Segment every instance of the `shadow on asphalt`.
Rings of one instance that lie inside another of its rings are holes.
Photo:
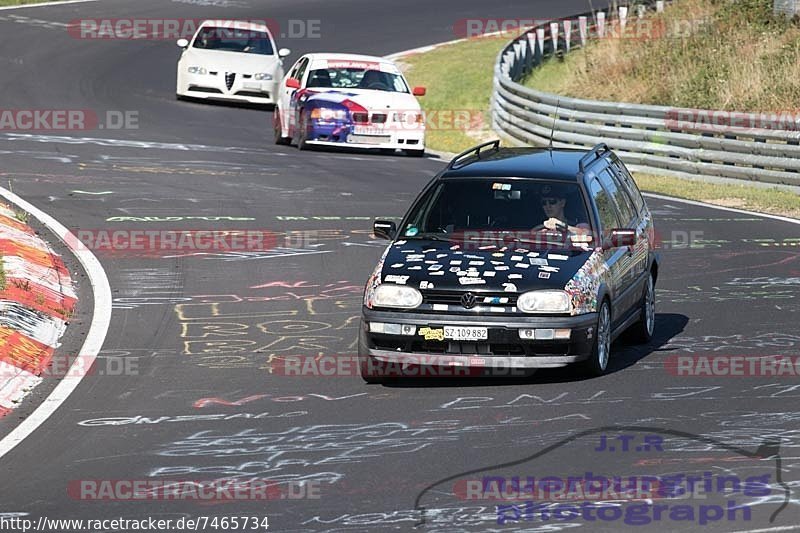
[[[435,387],[451,387],[532,385],[580,381],[592,379],[581,374],[574,364],[566,367],[551,369],[541,369],[527,376],[509,377],[427,378],[409,378],[394,380],[383,384],[383,386],[394,388]],[[607,375],[619,372],[635,364],[639,361],[658,351],[672,339],[683,331],[689,319],[686,315],[671,313],[657,313],[654,336],[650,343],[641,345],[631,345],[625,334],[621,335],[613,345],[611,358]]]

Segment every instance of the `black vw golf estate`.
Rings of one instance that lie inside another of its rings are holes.
[[[424,188],[400,223],[377,220],[374,224],[374,235],[391,240],[366,285],[359,339],[359,359],[362,377],[370,383],[384,380],[386,364],[423,365],[491,369],[527,369],[559,367],[575,363],[590,375],[603,374],[607,369],[612,341],[626,329],[642,343],[651,340],[655,319],[654,287],[658,274],[658,257],[654,250],[652,217],[641,194],[621,160],[604,143],[586,150],[527,148],[501,148],[496,140],[460,154]]]

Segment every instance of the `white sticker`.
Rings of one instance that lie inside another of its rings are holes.
[[[416,265],[418,266],[414,266],[408,267],[408,270],[421,270],[422,268],[422,266]]]
[[[404,266],[404,263],[396,263],[391,265],[391,268],[399,268]]]
[[[468,271],[467,274],[470,277],[477,277],[481,274],[477,271]]]
[[[461,277],[463,278],[459,278],[459,283],[463,285],[470,285],[485,284],[486,280],[479,278]]]
[[[539,255],[539,253],[537,252],[530,252],[526,255],[529,257],[538,257]]]
[[[569,257],[565,255],[555,254],[548,254],[547,258],[550,260],[556,260],[565,261],[569,259]]]
[[[502,271],[509,270],[510,267],[506,265],[502,265],[504,266],[497,266],[496,265],[495,270]]]
[[[433,264],[428,267],[429,272],[430,271],[438,271],[443,269],[444,268],[443,265],[439,264]]]
[[[449,264],[452,266],[455,265],[459,265],[463,262],[460,260],[451,260]]]
[[[405,244],[406,244],[407,241],[403,240],[398,240],[400,241],[396,241],[395,244],[397,246],[401,246]]]
[[[443,258],[447,256],[447,254],[438,254],[437,253],[436,258],[439,259]]]
[[[419,287],[421,289],[432,289],[434,288],[434,284],[428,281],[421,281]]]
[[[494,277],[496,274],[496,272],[492,271],[485,271],[483,274],[484,277]]]
[[[440,276],[444,275],[444,271],[435,271],[428,274],[431,276]]]
[[[510,257],[511,261],[521,261],[523,258],[523,256],[517,255]]]
[[[436,251],[436,249],[434,248],[431,248],[423,250],[424,253],[431,253]]]
[[[509,274],[508,277],[510,279],[518,279],[522,278],[522,275],[520,274]]]
[[[541,271],[551,272],[556,273],[560,271],[560,268],[558,267],[544,266],[540,266],[539,269]]]
[[[469,265],[478,266],[482,266],[486,263],[483,261],[471,261],[470,260]]]
[[[529,258],[529,263],[532,265],[547,266],[548,264],[547,260],[544,258]]]
[[[409,254],[407,257],[408,260],[417,259],[424,259],[425,255],[423,254]]]
[[[447,311],[449,307],[447,304],[433,304],[432,308],[436,311]]]
[[[529,268],[530,265],[526,263],[518,263],[514,265],[517,268],[521,268],[525,269]]]
[[[517,288],[515,284],[511,283],[504,283],[503,285],[504,289],[504,292],[516,292]]]
[[[405,275],[388,275],[384,277],[384,282],[393,282],[399,284],[405,284],[406,282],[409,278],[409,276]]]
[[[456,273],[457,276],[460,277],[467,276],[467,271],[464,271],[458,270]]]
[[[541,271],[543,272],[539,272],[538,277],[542,279],[549,279],[550,277],[550,272],[549,272]]]

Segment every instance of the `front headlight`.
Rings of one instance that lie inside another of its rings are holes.
[[[320,120],[343,120],[347,118],[347,111],[342,109],[320,108],[314,108],[311,112],[310,118]]]
[[[195,66],[189,66],[187,71],[191,74],[196,74],[203,75],[207,74],[207,69],[203,67]]]
[[[259,81],[272,80],[273,78],[272,74],[266,73],[257,73],[253,75],[254,79]]]
[[[386,284],[382,284],[375,290],[372,301],[372,305],[376,307],[381,307],[402,308],[409,309],[418,307],[422,302],[423,299],[421,293],[416,288],[400,285]]]
[[[545,290],[538,290],[524,293],[518,298],[517,307],[520,311],[527,313],[566,313],[570,312],[571,299],[567,293],[563,291]]]

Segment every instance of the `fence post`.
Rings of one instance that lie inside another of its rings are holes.
[[[624,32],[627,23],[628,7],[626,6],[619,6],[619,11],[620,33]]]
[[[566,53],[570,51],[570,45],[572,30],[572,20],[564,20],[565,44]]]
[[[558,30],[559,24],[556,22],[550,22],[550,33],[553,44],[553,53],[555,54],[558,49]]]
[[[597,34],[599,38],[605,37],[605,25],[606,17],[605,12],[601,11],[597,13]]]
[[[584,47],[586,43],[587,35],[587,16],[579,16],[579,35],[581,46]]]
[[[656,6],[656,12],[659,13],[663,12],[664,10],[664,0],[657,0],[655,4]]]

